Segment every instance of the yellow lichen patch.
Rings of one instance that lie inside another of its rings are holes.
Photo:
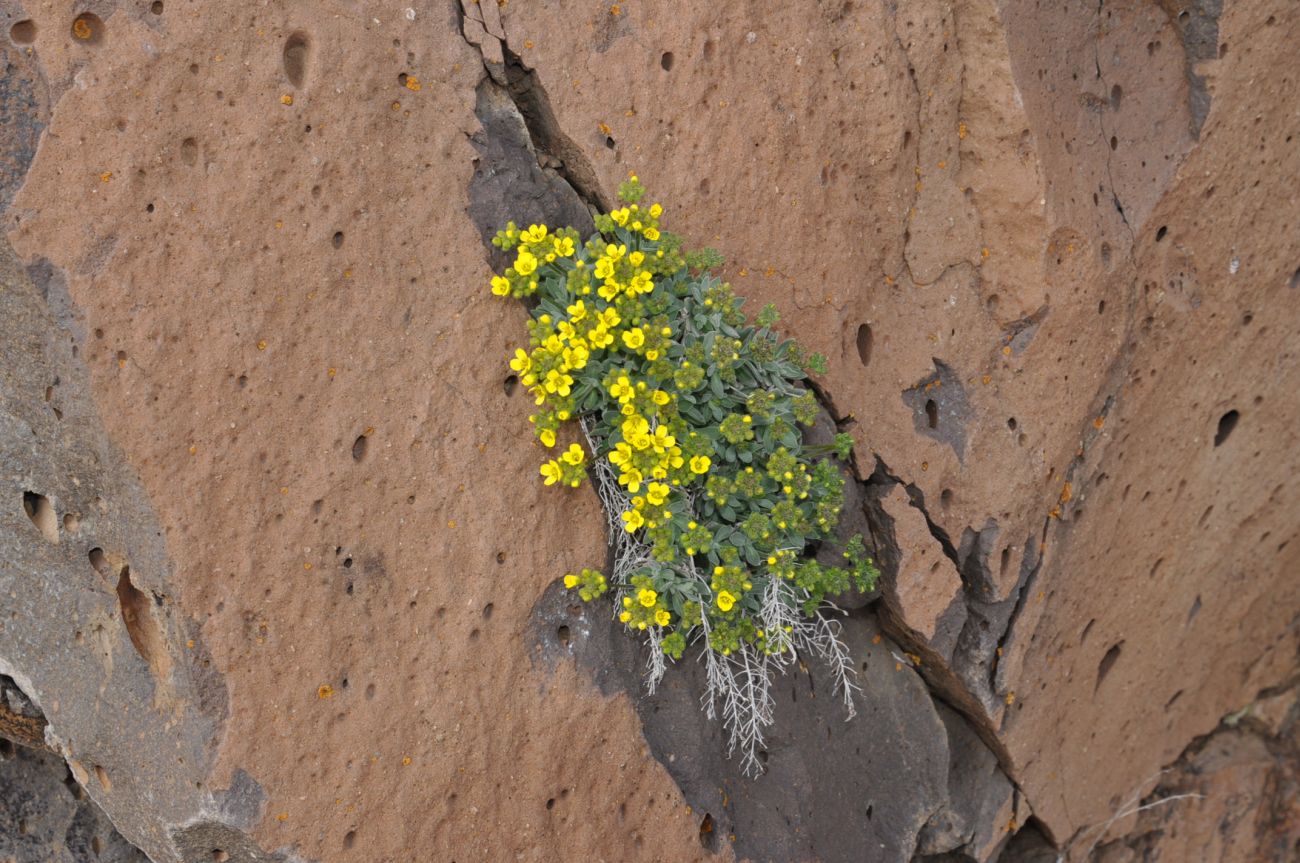
[[[1014,704],[1016,697],[1014,692],[1008,692],[1005,698],[1005,703],[1009,706]]]
[[[197,445],[190,445],[188,449],[188,453],[192,456],[196,455],[197,451]]]
[[[986,374],[982,376],[982,382],[985,386],[991,383],[991,375]]]
[[[422,85],[418,78],[413,75],[408,75],[404,81],[404,85],[408,90],[415,91],[420,91]]]
[[[331,698],[334,693],[332,686],[328,684],[323,684],[318,687],[317,694],[319,699],[323,700]]]
[[[88,22],[83,18],[78,17],[73,24],[72,31],[75,38],[84,41],[91,39],[94,34]]]
[[[958,123],[958,135],[959,139],[965,139],[969,133],[967,124],[963,121]]]
[[[535,47],[535,43],[531,40],[525,40],[524,44],[524,48],[530,50]]]
[[[620,4],[614,4],[610,6],[609,11],[611,15],[616,17],[622,14],[622,9]]]
[[[1066,503],[1072,498],[1072,484],[1068,481],[1064,483],[1059,499],[1062,504]]]
[[[333,379],[336,377],[337,371],[335,368],[331,367],[327,369],[327,378]]]
[[[102,183],[107,183],[111,180],[113,175],[111,171],[107,171],[100,174],[99,178]]]
[[[990,250],[986,247],[981,248],[981,260],[987,260],[990,255]]]
[[[1093,422],[1093,427],[1099,430],[1103,428],[1105,423],[1106,417],[1103,415],[1095,418]]]
[[[411,756],[405,756],[402,760],[403,766],[409,766],[412,762]]]
[[[313,569],[313,564],[309,562],[303,562],[303,568],[305,571],[309,571]]]
[[[280,101],[283,105],[290,106],[293,104],[294,100],[292,94],[284,94],[280,96]]]
[[[612,134],[612,130],[605,122],[599,122],[598,125],[598,130],[604,135],[609,136]]]
[[[288,813],[280,813],[276,815],[276,820],[280,822],[285,822],[289,818]]]
[[[259,351],[263,351],[267,349],[268,344],[267,340],[263,339],[257,342],[257,348]]]

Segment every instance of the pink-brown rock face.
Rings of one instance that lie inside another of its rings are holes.
[[[1289,2],[838,2],[810,4],[472,3],[0,2],[7,72],[0,83],[3,333],[0,596],[0,670],[45,714],[45,739],[125,837],[156,860],[870,860],[959,853],[962,859],[1289,859],[1295,847],[1295,687],[1300,631],[1296,333],[1300,330],[1300,105],[1293,59],[1300,17]],[[566,571],[603,561],[603,518],[593,494],[542,489],[526,420],[531,406],[501,359],[524,340],[524,310],[488,296],[484,233],[506,219],[579,221],[633,170],[666,205],[673,230],[720,250],[737,293],[781,308],[784,329],[831,360],[816,388],[840,425],[856,434],[857,493],[885,572],[880,595],[846,621],[869,690],[848,730],[811,672],[793,681],[763,779],[727,774],[709,725],[687,722],[690,672],[653,701],[636,690],[637,651],[604,636],[605,609],[569,610],[546,589]]]

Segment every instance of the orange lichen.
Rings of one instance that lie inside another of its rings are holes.
[[[1005,703],[1009,706],[1014,704],[1016,697],[1014,692],[1008,692],[1005,698]]]
[[[263,339],[257,342],[257,349],[260,351],[264,351],[268,345],[267,340]]]
[[[609,136],[613,133],[611,129],[605,122],[600,122],[598,125],[598,130],[604,135]]]
[[[422,85],[416,76],[408,75],[404,82],[404,86],[411,91],[419,91]]]
[[[334,693],[332,686],[328,684],[323,684],[318,687],[317,694],[319,699],[323,700],[331,698]]]
[[[1105,423],[1106,417],[1103,415],[1095,418],[1093,422],[1093,426],[1098,430],[1102,429]]]
[[[1066,503],[1072,498],[1072,484],[1068,481],[1064,483],[1059,499],[1062,504]]]
[[[965,139],[969,133],[967,124],[963,121],[958,123],[958,135],[959,139]]]
[[[294,103],[294,97],[290,94],[284,94],[280,97],[280,101],[283,105],[290,106]]]
[[[102,183],[106,183],[110,181],[113,175],[111,171],[107,171],[100,174],[99,178]]]
[[[78,39],[83,41],[91,39],[93,35],[93,31],[87,21],[83,18],[77,18],[74,22],[72,28],[73,35]]]

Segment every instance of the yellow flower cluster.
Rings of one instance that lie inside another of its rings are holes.
[[[582,371],[605,355],[621,354],[633,363],[661,361],[672,341],[673,329],[660,319],[648,321],[640,299],[653,292],[664,251],[642,251],[636,234],[650,243],[660,240],[659,221],[664,209],[657,203],[647,208],[632,203],[601,218],[630,235],[634,247],[597,238],[580,247],[571,228],[552,233],[544,224],[520,230],[512,223],[493,241],[503,249],[517,249],[514,264],[492,279],[492,292],[499,296],[525,297],[538,293],[539,283],[552,277],[563,284],[566,301],[547,308],[564,307],[564,316],[543,313],[530,323],[530,350],[517,349],[509,365],[532,395],[539,410],[529,418],[541,443],[554,448],[560,424],[577,416],[577,390]],[[650,527],[671,516],[670,497],[674,487],[684,486],[710,471],[711,459],[697,449],[686,455],[667,425],[676,414],[675,394],[649,386],[629,368],[608,384],[609,394],[617,399],[624,418],[620,439],[608,456],[633,504],[622,516],[627,531]],[[584,472],[580,448],[571,459],[569,452],[540,466],[546,484],[580,485]]]
[[[672,622],[672,614],[664,604],[661,595],[650,587],[642,586],[637,592],[634,598],[629,596],[622,599],[623,608],[618,619],[629,627],[644,630],[651,626],[666,627]]]
[[[544,479],[544,485],[552,485],[558,482],[577,488],[580,484],[582,479],[585,475],[585,466],[586,458],[585,453],[579,445],[574,443],[562,454],[558,460],[552,459],[542,465],[539,470]]]

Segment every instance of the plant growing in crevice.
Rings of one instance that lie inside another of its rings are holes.
[[[847,459],[854,441],[842,433],[828,446],[808,446],[799,429],[816,421],[819,403],[803,382],[809,371],[824,371],[826,361],[774,332],[778,312],[770,304],[749,321],[731,287],[710,272],[723,262],[715,251],[685,252],[681,237],[661,230],[662,206],[641,206],[644,189],[634,176],[618,189],[623,207],[594,218],[596,233],[584,241],[573,228],[506,226],[492,243],[515,254],[513,263],[490,281],[493,294],[525,300],[531,307],[528,349],[517,349],[509,365],[535,398],[534,432],[544,446],[558,451],[539,468],[544,483],[576,487],[591,475],[604,506],[613,550],[612,573],[587,569],[564,577],[564,586],[590,602],[613,590],[617,619],[649,642],[647,684],[652,693],[670,661],[680,660],[697,643],[707,670],[703,709],[724,722],[732,751],[741,750],[746,772],[758,772],[764,728],[773,721],[772,678],[803,654],[814,654],[831,667],[850,717],[853,713],[854,672],[828,597],[853,589],[871,590],[879,573],[859,536],[846,543],[843,565],[829,566],[812,559],[809,546],[831,536],[840,520],[844,478],[831,458]],[[566,423],[580,427],[587,445],[558,443]]]

